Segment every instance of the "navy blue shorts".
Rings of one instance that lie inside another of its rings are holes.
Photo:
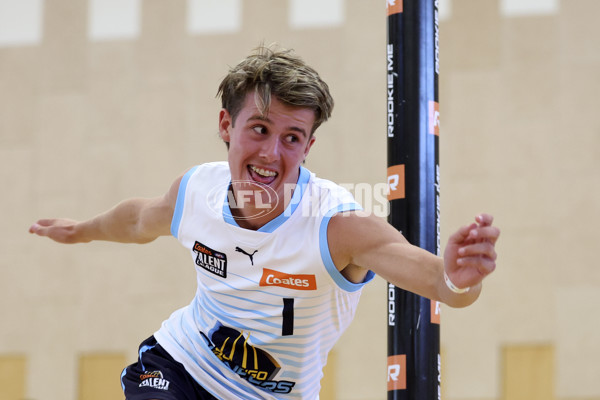
[[[139,358],[137,362],[125,368],[121,376],[122,385],[126,400],[148,400],[152,399],[163,400],[216,400],[216,398],[202,388],[186,370],[182,364],[174,360],[157,342],[152,335],[139,346]]]

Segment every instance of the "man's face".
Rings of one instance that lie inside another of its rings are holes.
[[[273,96],[267,115],[262,115],[254,102],[254,92],[249,92],[246,97],[243,105],[234,122],[228,110],[221,110],[219,120],[220,135],[224,141],[229,143],[228,160],[231,172],[232,182],[245,181],[255,183],[254,188],[264,184],[269,187],[268,191],[277,193],[279,201],[278,208],[283,212],[283,202],[286,184],[295,184],[298,178],[300,166],[308,154],[315,139],[311,134],[312,128],[315,121],[315,114],[313,110],[306,108],[288,106]]]

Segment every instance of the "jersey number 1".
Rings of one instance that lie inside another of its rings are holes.
[[[282,315],[283,319],[282,328],[282,336],[286,336],[293,335],[294,321],[294,298],[283,298],[283,310]]]

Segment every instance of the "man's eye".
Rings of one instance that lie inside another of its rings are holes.
[[[286,136],[286,141],[290,143],[298,142],[299,140],[297,136],[295,135],[290,135]]]
[[[265,127],[260,125],[252,128],[254,131],[260,134],[264,134],[268,132],[267,131]]]

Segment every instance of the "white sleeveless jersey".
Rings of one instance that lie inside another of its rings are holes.
[[[210,163],[193,168],[182,178],[171,228],[172,233],[190,252],[197,274],[198,289],[191,304],[173,313],[155,334],[157,341],[205,388],[219,399],[318,399],[322,371],[329,351],[353,319],[363,284],[348,282],[336,268],[331,258],[327,242],[327,228],[329,220],[336,212],[361,208],[346,190],[328,181],[317,178],[305,168],[301,168],[299,180],[286,211],[256,231],[240,228],[231,216],[226,194],[231,181],[228,163]],[[374,277],[370,272],[365,283]]]

